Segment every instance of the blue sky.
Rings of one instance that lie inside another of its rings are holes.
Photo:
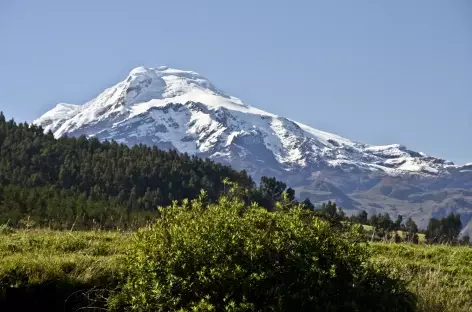
[[[361,0],[289,1],[204,1],[128,1],[88,0],[74,1],[52,0],[38,1],[0,0],[0,110],[20,121],[31,121],[59,102],[82,104],[121,79],[134,67],[163,65],[200,72],[220,88],[253,106],[359,141],[372,144],[402,143],[412,149],[461,163],[472,162],[472,0],[425,0],[365,1]]]

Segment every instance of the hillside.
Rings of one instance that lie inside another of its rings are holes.
[[[165,206],[185,198],[196,198],[205,189],[208,201],[213,201],[231,187],[227,181],[237,184],[244,192],[245,200],[258,202],[269,208],[272,200],[277,198],[287,185],[271,178],[257,187],[251,178],[245,171],[237,171],[213,161],[179,153],[174,150],[166,151],[142,145],[130,147],[114,142],[100,142],[97,138],[88,139],[84,137],[55,139],[52,134],[45,134],[42,128],[24,123],[17,124],[13,120],[7,121],[0,112],[0,224],[16,225],[30,223],[41,226],[68,228],[73,227],[91,227],[122,228],[145,223],[150,216],[156,214],[157,206]]]

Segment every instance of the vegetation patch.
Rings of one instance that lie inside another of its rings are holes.
[[[127,263],[137,255],[135,247],[143,254],[142,248],[153,238],[150,234],[158,232],[156,226],[142,230],[139,234],[121,233],[117,231],[55,231],[43,229],[39,230],[11,230],[6,228],[0,232],[0,311],[74,311],[87,307],[86,311],[101,311],[111,308],[108,304],[110,296],[114,298],[114,306],[118,308],[123,295],[119,293],[119,286],[126,282]],[[414,293],[417,298],[417,311],[424,312],[448,311],[470,312],[472,299],[472,248],[463,246],[412,244],[403,243],[399,244],[376,242],[365,245],[366,260],[375,266],[386,268],[391,276],[403,279],[407,284],[408,290]],[[190,240],[191,229],[187,229],[181,241],[188,241],[189,246],[203,240],[200,236]],[[155,266],[167,270],[178,263],[176,255],[168,264]],[[201,278],[210,278],[219,271],[210,273],[209,266]],[[204,253],[202,249],[196,251],[186,250],[195,254],[216,254],[212,252]],[[220,272],[228,263],[228,258],[223,258],[221,267]],[[208,229],[207,235],[221,236],[221,231],[214,233]],[[332,233],[325,233],[332,239],[343,239]],[[261,235],[258,242],[262,242],[270,236]],[[352,247],[346,246],[347,250],[356,250],[361,247]],[[256,214],[265,216],[265,212],[259,210]],[[219,240],[229,240],[229,236],[223,236]],[[135,240],[141,236],[150,240]],[[152,258],[155,264],[158,254],[152,253],[156,257]],[[195,262],[188,260],[187,271],[190,265]],[[283,217],[290,220],[294,215]],[[160,247],[154,246],[149,250],[154,250]],[[324,221],[320,221],[320,226],[324,226]],[[138,241],[142,243],[141,247],[137,246]],[[257,233],[262,234],[260,228]]]
[[[41,230],[24,230],[20,231],[4,232],[0,234],[0,310],[5,311],[74,311],[80,308],[89,307],[104,308],[110,291],[116,288],[120,275],[124,270],[122,259],[128,247],[129,235],[116,232],[77,232]]]
[[[416,304],[415,296],[406,289],[406,284],[393,276],[384,268],[370,263],[368,249],[362,235],[353,229],[333,230],[333,225],[303,206],[286,208],[285,201],[278,203],[274,213],[256,205],[248,206],[241,200],[222,197],[217,204],[205,204],[203,198],[170,207],[161,210],[161,216],[152,226],[140,230],[135,237],[133,251],[126,259],[126,277],[120,293],[113,298],[113,307],[130,311],[364,311],[414,311]]]
[[[409,282],[409,289],[418,295],[418,311],[472,312],[472,248],[468,246],[398,244],[388,243],[371,243],[370,247],[372,251],[372,261],[381,265],[394,269],[393,274]]]

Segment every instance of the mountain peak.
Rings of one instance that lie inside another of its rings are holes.
[[[144,66],[140,66],[131,70],[128,76],[133,76],[145,74],[154,73],[155,71],[154,69],[145,67]]]
[[[198,76],[204,79],[202,76],[197,73],[192,71],[188,71],[172,68],[163,64],[162,66],[152,67],[139,66],[132,69],[128,75],[128,77],[133,76],[138,76],[143,75],[154,76],[175,75],[185,78],[185,76],[189,77],[193,77]]]
[[[167,66],[160,66],[153,68],[140,66],[131,70],[128,76],[122,83],[128,98],[131,102],[131,104],[147,102],[154,99],[173,99],[180,103],[182,100],[177,98],[188,95],[188,101],[192,101],[192,96],[198,98],[203,95],[211,95],[231,99],[231,97],[215,87],[208,79],[197,73],[192,71],[187,71],[171,68]],[[139,95],[139,99],[134,98]]]
[[[213,158],[232,164],[243,159],[257,170],[262,169],[277,172],[295,172],[299,170],[319,170],[324,167],[390,174],[416,173],[436,175],[446,170],[445,162],[410,150],[400,144],[373,146],[355,142],[252,107],[218,89],[206,78],[196,72],[174,69],[167,66],[149,67],[140,66],[131,70],[126,78],[83,105],[60,104],[34,122],[53,132],[57,138],[64,135],[75,136],[82,135],[95,136],[101,139],[113,139],[126,144],[144,143],[165,148],[171,147],[187,153]]]

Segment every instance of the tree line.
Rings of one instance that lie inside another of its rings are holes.
[[[240,195],[247,203],[256,202],[270,210],[281,197],[283,192],[287,193],[291,201],[295,201],[295,192],[284,183],[273,178],[263,177],[258,186],[245,171],[237,171],[228,166],[173,150],[166,151],[143,145],[138,145],[131,147],[112,141],[101,142],[95,138],[77,137],[55,139],[51,132],[45,134],[41,127],[9,120],[0,112],[0,224],[7,223],[11,226],[46,226],[54,228],[127,227],[141,225],[158,213],[157,207],[170,205],[174,201],[196,198],[202,189],[206,191],[208,200],[213,201],[229,190],[229,180],[240,188]]]
[[[405,242],[419,243],[419,238],[418,234],[424,234],[426,242],[432,244],[444,243],[451,244],[462,244],[467,245],[471,243],[468,235],[461,236],[462,223],[459,214],[451,213],[442,218],[431,218],[426,229],[420,230],[410,216],[406,221],[402,215],[398,215],[393,220],[388,213],[378,214],[374,214],[369,217],[368,213],[364,210],[358,212],[349,217],[345,213],[342,208],[338,207],[335,203],[330,202],[322,204],[320,208],[316,210],[320,216],[337,223],[344,222],[361,225],[361,229],[367,225],[373,227],[372,238],[378,240],[392,240],[396,242]],[[402,236],[398,235],[401,231]]]
[[[459,214],[450,213],[446,217],[439,219],[435,218],[431,218],[425,231],[426,238],[428,242],[433,243],[446,243],[453,244],[457,243],[466,244],[470,244],[470,238],[467,234],[460,237],[460,233],[462,228],[462,223]]]

